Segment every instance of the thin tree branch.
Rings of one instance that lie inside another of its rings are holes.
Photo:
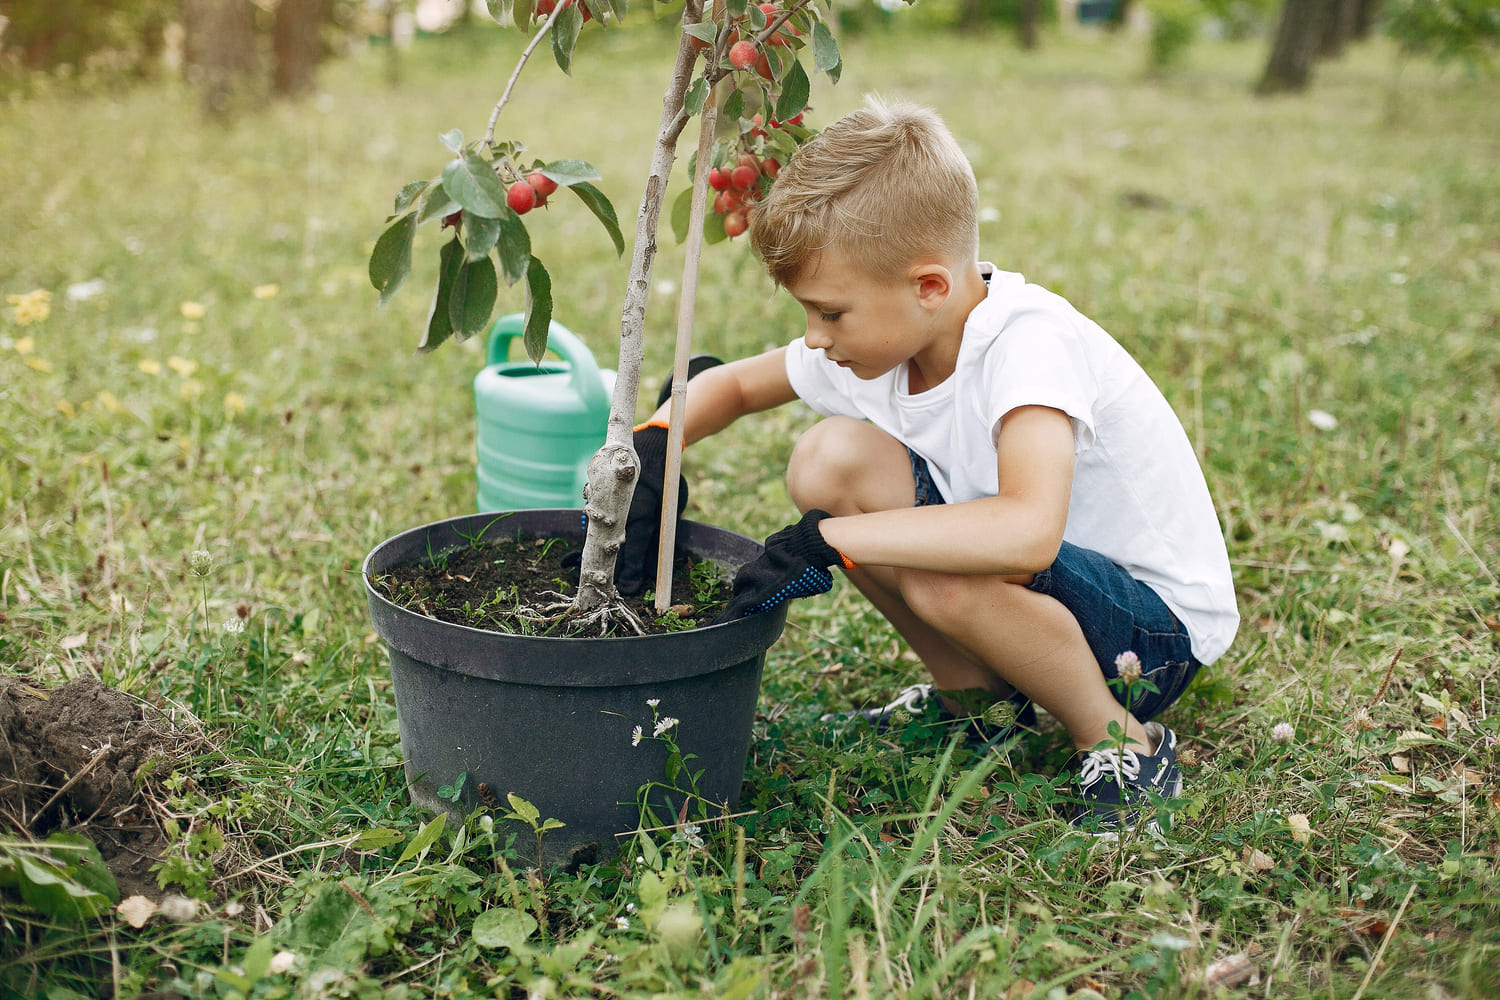
[[[504,91],[491,113],[481,145],[486,147],[492,144],[498,120],[503,109],[508,102],[520,75],[532,54],[542,39],[547,36],[556,21],[566,7],[566,3],[558,3],[523,51],[507,82]]]

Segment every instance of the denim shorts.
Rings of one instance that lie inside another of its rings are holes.
[[[1099,553],[1064,541],[1053,565],[1037,574],[1027,588],[1057,600],[1076,618],[1105,678],[1117,677],[1116,656],[1131,650],[1140,660],[1143,677],[1157,689],[1153,692],[1138,685],[1129,694],[1129,711],[1140,721],[1150,720],[1174,703],[1186,690],[1201,666],[1191,651],[1191,641],[1187,631],[1154,590]],[[946,503],[932,478],[926,460],[908,448],[918,507]],[[1124,705],[1127,691],[1111,687],[1111,692]]]

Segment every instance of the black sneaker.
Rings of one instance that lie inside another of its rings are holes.
[[[1177,760],[1175,733],[1160,723],[1151,721],[1145,727],[1147,735],[1155,743],[1155,751],[1149,754],[1132,744],[1095,749],[1084,755],[1078,779],[1081,802],[1072,821],[1074,828],[1112,839],[1142,823],[1147,830],[1156,832],[1155,805],[1180,795],[1183,782]]]
[[[822,715],[821,722],[862,722],[877,734],[900,730],[914,719],[924,719],[924,725],[962,732],[968,740],[992,746],[1013,735],[1018,724],[1029,727],[1037,725],[1035,709],[1031,702],[1018,692],[1010,697],[984,707],[976,705],[973,714],[965,716],[956,715],[948,709],[933,684],[921,683],[904,688],[892,702],[884,706]],[[975,692],[956,692],[951,694],[971,695]]]

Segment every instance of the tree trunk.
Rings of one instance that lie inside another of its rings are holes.
[[[1320,56],[1326,58],[1336,58],[1341,55],[1346,44],[1354,39],[1361,7],[1361,0],[1332,0],[1332,9],[1326,20],[1325,29],[1319,51]]]
[[[1368,38],[1379,18],[1382,4],[1382,0],[1360,0],[1356,17],[1353,38],[1357,40],[1364,40]]]
[[[1333,7],[1333,0],[1285,0],[1273,45],[1263,77],[1257,87],[1257,93],[1264,95],[1304,90],[1309,83],[1313,62],[1322,42]]]
[[[1017,27],[1019,43],[1022,49],[1031,50],[1037,48],[1037,29],[1040,0],[1020,0],[1017,12]]]
[[[274,92],[281,96],[296,96],[310,89],[314,84],[317,67],[322,55],[320,31],[325,5],[324,0],[281,0],[276,12],[273,36],[273,48],[275,59],[273,82]]]
[[[228,113],[236,85],[254,72],[256,62],[254,12],[249,0],[183,0],[182,11],[185,34],[185,67],[189,81],[201,89],[205,109],[210,115],[221,116]]]

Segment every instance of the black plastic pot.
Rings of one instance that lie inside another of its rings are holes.
[[[612,857],[626,834],[640,826],[642,786],[664,782],[668,751],[657,741],[631,746],[636,725],[651,733],[655,698],[659,715],[681,720],[673,732],[682,753],[696,755],[686,770],[702,773],[696,789],[706,800],[732,808],[738,799],[766,652],[782,632],[786,609],[685,632],[625,638],[545,638],[495,633],[443,622],[393,604],[372,585],[372,580],[399,564],[422,561],[481,539],[526,535],[581,538],[580,511],[556,509],[474,514],[424,525],[390,538],[369,553],[362,569],[374,628],[388,646],[408,787],[415,803],[461,820],[482,803],[480,783],[505,812],[506,793],[514,793],[565,825],[542,838],[543,863],[587,863]],[[732,569],[760,554],[760,543],[730,531],[683,521],[678,546]],[[653,788],[647,800],[657,818],[671,823],[685,799],[682,793]],[[535,860],[535,839],[527,827],[512,823],[518,851]],[[456,802],[439,797],[438,790],[462,775],[468,775]]]

